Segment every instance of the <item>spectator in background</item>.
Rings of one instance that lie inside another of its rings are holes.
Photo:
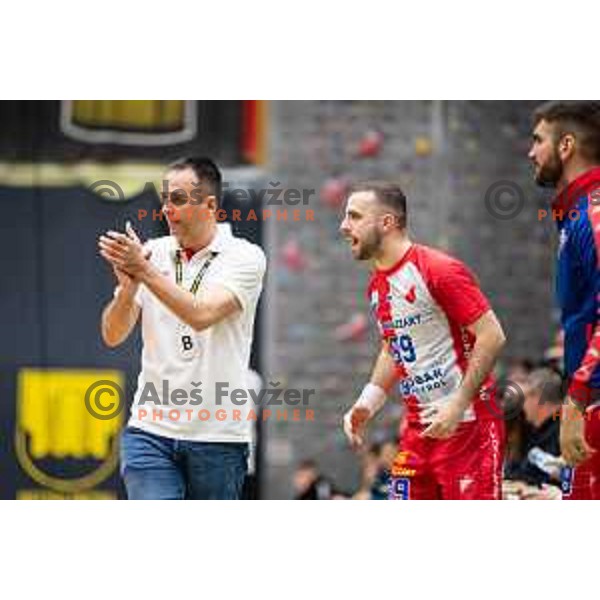
[[[370,499],[377,500],[387,500],[389,492],[389,480],[391,472],[391,468],[398,449],[398,440],[391,440],[384,443],[381,447],[375,462],[375,475],[370,490]]]
[[[398,444],[398,440],[390,440],[380,444],[375,443],[370,445],[368,451],[363,455],[361,467],[361,482],[359,490],[354,494],[352,498],[358,500],[386,500],[388,496],[389,479],[392,465],[397,452]]]
[[[331,500],[334,493],[333,487],[330,481],[321,475],[315,461],[309,459],[301,462],[296,469],[293,479],[296,500]]]
[[[533,361],[523,357],[516,357],[507,362],[504,380],[504,386],[501,400],[506,426],[506,439],[505,464],[510,465],[520,462],[522,458],[522,451],[524,442],[526,423],[522,409],[523,391],[533,367]]]
[[[533,363],[530,359],[521,357],[510,359],[507,365],[506,380],[515,383],[519,385],[526,382],[533,369]]]
[[[523,451],[525,440],[527,425],[522,408],[519,410],[512,408],[509,410],[504,409],[506,428],[506,445],[504,461],[505,467],[505,477],[510,472],[513,466],[520,463],[523,457]]]
[[[564,331],[560,328],[554,337],[553,344],[544,352],[544,363],[551,368],[552,368],[561,373],[564,373]]]
[[[377,443],[372,443],[367,450],[362,456],[361,465],[360,486],[357,492],[352,497],[352,499],[359,500],[367,500],[371,499],[371,490],[378,472],[379,456],[381,452],[381,446]]]
[[[560,408],[564,397],[562,379],[559,374],[549,368],[541,368],[533,371],[529,376],[523,387],[524,399],[523,411],[526,422],[525,431],[520,458],[507,465],[506,478],[521,481],[529,485],[539,486],[550,483],[559,484],[561,467],[559,438],[560,430]]]

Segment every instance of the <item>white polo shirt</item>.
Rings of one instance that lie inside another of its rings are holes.
[[[229,224],[218,224],[216,237],[207,247],[193,255],[189,261],[181,259],[182,283],[186,290],[190,289],[198,273],[209,260],[196,295],[200,299],[203,291],[212,286],[221,286],[231,291],[240,302],[243,310],[198,333],[182,322],[144,286],[140,286],[135,300],[141,306],[143,350],[141,370],[128,424],[154,434],[177,439],[210,442],[246,442],[250,440],[251,420],[250,410],[258,411],[251,397],[244,403],[238,398],[230,398],[234,389],[248,390],[247,376],[256,308],[266,267],[265,255],[259,246],[232,235]],[[147,246],[152,252],[150,260],[165,275],[176,282],[176,256],[179,246],[173,235],[147,241]]]

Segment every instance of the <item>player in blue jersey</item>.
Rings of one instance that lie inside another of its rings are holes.
[[[536,183],[557,189],[552,206],[552,217],[557,223],[559,234],[556,287],[565,337],[564,346],[565,369],[568,380],[568,389],[561,420],[561,452],[568,464],[575,466],[570,486],[566,486],[565,497],[576,499],[600,499],[600,451],[600,403],[600,101],[556,101],[543,104],[534,113],[533,141],[528,155],[534,166]]]

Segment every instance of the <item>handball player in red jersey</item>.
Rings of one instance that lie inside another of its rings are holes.
[[[382,346],[370,378],[355,404],[344,416],[344,432],[355,449],[363,446],[366,425],[382,407],[391,388],[397,383],[407,407],[407,418],[392,471],[389,494],[390,499],[501,499],[504,424],[495,405],[491,372],[505,341],[503,330],[471,272],[460,261],[432,248],[412,242],[408,237],[406,197],[397,185],[384,182],[368,182],[354,187],[350,193],[340,231],[349,242],[354,259],[371,261],[374,267],[367,294],[382,337]]]

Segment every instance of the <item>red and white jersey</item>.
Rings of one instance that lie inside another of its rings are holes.
[[[381,334],[396,362],[400,379],[400,391],[408,406],[408,422],[424,425],[423,409],[442,406],[461,386],[475,338],[466,328],[491,309],[489,303],[480,290],[474,276],[462,262],[440,251],[414,243],[397,264],[386,270],[377,270],[372,274],[368,289],[370,305],[377,319]],[[483,384],[472,404],[465,412],[463,422],[494,417],[494,412],[484,405],[493,382],[491,375]]]

